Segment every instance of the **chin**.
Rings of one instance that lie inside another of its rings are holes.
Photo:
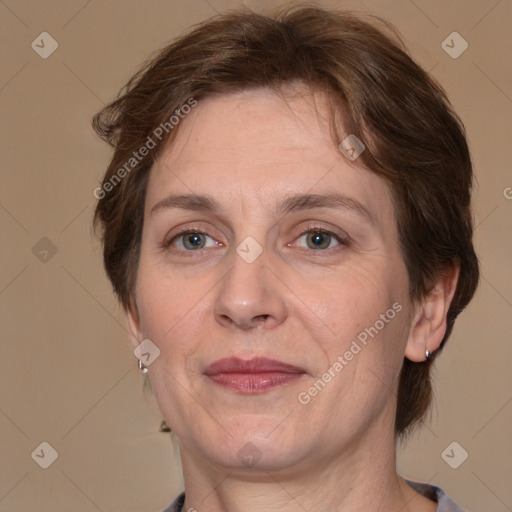
[[[252,425],[245,422],[239,422],[237,426],[227,429],[231,435],[222,429],[213,435],[203,439],[197,448],[198,452],[206,454],[213,463],[230,469],[253,471],[277,471],[296,466],[302,459],[306,458],[308,450],[307,440],[298,437],[294,433],[276,429],[276,423],[255,427],[253,419]]]

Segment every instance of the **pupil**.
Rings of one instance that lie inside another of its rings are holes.
[[[311,236],[311,240],[315,248],[324,248],[328,246],[329,244],[329,236],[323,233],[321,233],[317,232]]]
[[[198,233],[192,233],[194,234],[189,234],[189,235],[186,239],[192,248],[198,248],[201,244],[202,240],[201,239],[202,234]]]

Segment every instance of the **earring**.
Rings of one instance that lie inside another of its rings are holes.
[[[148,372],[148,368],[144,366],[141,360],[139,358],[138,361],[138,367],[142,374],[147,374]]]
[[[430,358],[431,352],[430,353],[428,349],[427,348],[425,354],[427,361]]]

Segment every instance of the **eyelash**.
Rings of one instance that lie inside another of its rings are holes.
[[[311,233],[318,233],[328,235],[334,238],[341,246],[345,246],[347,247],[351,245],[351,241],[349,235],[342,236],[337,234],[322,227],[314,225],[308,225],[306,229],[302,231],[296,239],[300,238],[306,234]],[[162,249],[168,249],[172,245],[174,241],[187,234],[201,234],[209,236],[207,232],[200,228],[189,227],[182,230],[174,235],[168,240],[163,242]],[[309,251],[328,253],[333,250],[335,250],[338,246],[333,248],[316,250],[312,249],[304,249]],[[178,252],[185,253],[199,253],[208,249],[189,250],[178,250]]]
[[[334,250],[339,250],[339,246],[343,246],[347,247],[350,246],[350,238],[346,235],[342,236],[320,226],[313,224],[307,226],[307,228],[301,232],[299,236],[295,239],[298,239],[309,233],[317,233],[321,234],[328,235],[336,240],[340,245],[329,249],[318,249],[318,250],[306,248],[307,251],[312,251],[317,254],[322,253],[326,253],[330,254]]]

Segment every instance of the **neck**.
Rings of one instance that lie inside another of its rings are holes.
[[[309,512],[358,512],[369,510],[381,512],[420,512],[435,511],[435,504],[417,493],[397,475],[394,435],[392,431],[383,439],[370,426],[361,440],[342,453],[321,454],[287,467],[274,470],[236,469],[221,467],[201,457],[195,452],[181,445],[180,453],[182,462],[186,494],[184,511],[213,512],[233,512],[243,510],[247,512],[265,511],[294,512],[305,510]]]

